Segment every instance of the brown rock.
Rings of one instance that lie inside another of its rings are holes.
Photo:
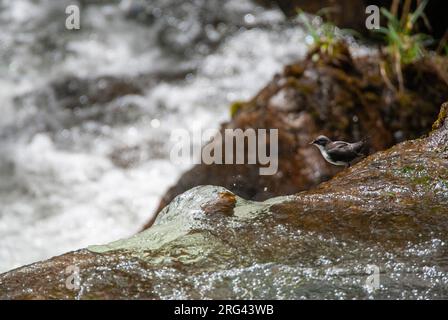
[[[342,299],[444,299],[448,297],[448,261],[446,257],[448,238],[448,122],[445,105],[442,109],[434,130],[427,137],[401,143],[385,151],[377,152],[313,190],[286,197],[280,197],[257,203],[241,199],[220,187],[206,186],[194,188],[176,198],[159,216],[154,226],[135,236],[103,246],[94,246],[0,274],[0,299],[7,299],[288,299],[311,298]],[[365,286],[369,274],[365,268],[373,264],[380,273],[380,286],[374,290]],[[79,282],[71,282],[74,268]],[[232,215],[214,213],[232,210]]]
[[[259,176],[259,165],[197,165],[181,176],[177,184],[168,190],[158,207],[157,213],[177,195],[195,186],[209,184],[222,186],[244,198],[254,200],[264,200],[273,196],[291,194],[314,187],[336,174],[341,168],[330,165],[323,160],[317,149],[308,144],[316,136],[324,134],[334,139],[353,141],[369,137],[369,153],[385,149],[400,141],[415,138],[430,130],[432,123],[438,112],[438,106],[448,98],[448,72],[442,65],[447,64],[446,58],[427,58],[403,67],[406,89],[403,93],[397,92],[387,86],[379,73],[379,60],[377,56],[353,58],[345,45],[341,44],[336,47],[335,54],[331,57],[312,50],[305,60],[285,67],[283,73],[278,75],[250,101],[240,103],[231,121],[222,125],[221,132],[228,128],[279,128],[279,164],[277,174],[270,176]],[[152,224],[153,220],[147,223],[145,228]],[[319,53],[319,59],[312,58]]]

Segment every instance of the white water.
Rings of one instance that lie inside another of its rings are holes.
[[[196,129],[214,128],[229,117],[229,103],[250,98],[285,64],[304,55],[304,33],[297,27],[286,23],[278,10],[259,8],[248,0],[211,1],[207,0],[190,2],[169,0],[146,1],[151,14],[145,18],[126,17],[127,13],[134,12],[143,1],[103,1],[99,4],[81,7],[81,31],[69,31],[64,28],[66,6],[74,1],[32,0],[0,1],[0,265],[1,272],[95,243],[104,243],[134,234],[149,220],[162,195],[189,166],[179,167],[169,162],[170,130],[179,128]],[[74,110],[62,107],[50,84],[67,76],[94,79],[103,75],[138,83],[141,75],[148,79],[155,73],[161,74],[160,79],[147,86],[142,94],[121,96],[106,103],[89,104]],[[187,76],[174,80],[165,80],[162,74],[171,74],[191,69]],[[131,165],[125,168],[116,164],[114,157],[122,161],[131,158]]]

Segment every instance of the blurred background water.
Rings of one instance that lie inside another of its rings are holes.
[[[0,6],[0,272],[95,243],[102,243],[135,234],[151,216],[161,196],[189,166],[177,166],[169,161],[171,130],[182,128],[193,130],[218,127],[219,123],[229,118],[229,106],[233,101],[251,98],[284,65],[305,55],[304,32],[296,25],[286,20],[277,8],[264,8],[250,0],[200,0],[102,1],[2,0]],[[65,7],[77,3],[81,10],[81,30],[65,30]]]

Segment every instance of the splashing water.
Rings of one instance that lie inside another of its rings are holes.
[[[0,3],[0,109],[0,272],[95,243],[103,243],[134,234],[149,219],[161,196],[188,166],[180,167],[169,161],[171,130],[177,128],[196,129],[215,128],[228,117],[228,105],[233,101],[252,97],[283,65],[305,55],[304,34],[300,28],[285,21],[278,10],[262,8],[247,0],[182,2],[173,0],[143,1],[103,1],[91,4],[79,3],[82,17],[80,30],[70,31],[65,29],[65,8],[74,1],[28,0],[14,0]]]

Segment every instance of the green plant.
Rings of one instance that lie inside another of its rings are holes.
[[[418,19],[423,16],[424,8],[426,7],[428,0],[426,0],[421,2],[421,3],[416,10],[400,20],[385,8],[381,8],[382,14],[388,19],[387,28],[381,27],[378,31],[384,34],[389,49],[392,53],[397,55],[404,64],[413,62],[423,56],[425,51],[425,47],[429,44],[432,39],[428,35],[421,33],[414,33],[415,26]]]
[[[239,110],[243,108],[244,104],[244,102],[240,101],[236,101],[231,104],[229,110],[230,108],[230,115],[232,118],[237,114]]]
[[[337,27],[332,24],[328,22],[324,22],[316,24],[312,21],[310,21],[310,17],[300,9],[298,11],[298,18],[300,22],[304,25],[308,33],[311,40],[307,42],[316,49],[322,54],[333,55],[336,43],[338,42],[337,31]],[[318,19],[322,19],[318,14],[317,16]]]
[[[377,31],[382,34],[387,44],[385,50],[391,59],[398,81],[400,91],[404,90],[403,78],[401,68],[402,65],[411,63],[423,57],[425,53],[425,47],[431,43],[432,39],[428,35],[421,33],[415,33],[416,22],[424,15],[424,10],[429,0],[423,0],[414,12],[404,11],[401,19],[386,9],[385,8],[381,8],[382,15],[387,18],[387,27],[382,27]],[[408,4],[405,8],[409,7],[409,1],[405,2]]]
[[[319,56],[325,55],[333,58],[339,54],[340,44],[344,36],[351,36],[361,38],[360,34],[354,30],[350,29],[341,29],[335,26],[331,21],[331,16],[332,8],[323,8],[316,13],[315,17],[311,20],[309,15],[304,12],[300,9],[297,9],[298,19],[305,27],[308,33],[307,41],[311,48],[310,52],[312,52],[314,60],[319,58]]]

